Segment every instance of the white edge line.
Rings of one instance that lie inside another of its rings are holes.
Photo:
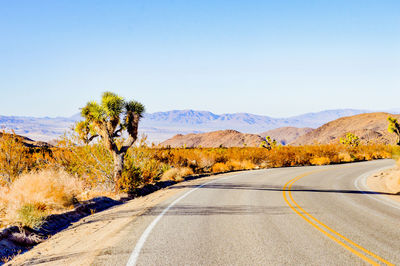
[[[387,167],[379,168],[359,176],[354,182],[355,187],[364,194],[372,199],[373,199],[384,204],[400,210],[400,204],[399,204],[395,201],[390,199],[383,195],[375,194],[372,195],[363,191],[367,190],[372,192],[374,192],[370,190],[366,184],[366,179],[372,175],[372,174],[388,169],[393,168],[393,166],[389,166]]]
[[[210,181],[203,184],[199,185],[193,189],[187,192],[178,198],[176,199],[159,214],[151,223],[145,230],[142,234],[135,247],[126,265],[128,266],[132,266],[136,265],[139,255],[148,237],[153,229],[167,211],[177,203],[186,197],[193,192],[202,187],[208,184],[218,181],[238,176],[239,175],[233,175],[235,176],[231,176],[223,178],[219,178],[215,180]]]

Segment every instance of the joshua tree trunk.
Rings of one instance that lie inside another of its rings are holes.
[[[118,190],[119,192],[119,182],[122,176],[122,173],[124,165],[124,157],[125,153],[114,153],[114,167],[113,176],[115,188],[116,193]]]

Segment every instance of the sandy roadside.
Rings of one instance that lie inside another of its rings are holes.
[[[65,230],[55,235],[46,241],[36,246],[29,251],[16,257],[5,265],[31,265],[35,258],[34,264],[47,265],[91,265],[93,261],[100,251],[108,247],[112,247],[120,238],[120,234],[124,234],[123,229],[129,224],[133,222],[142,214],[151,208],[172,196],[183,191],[185,188],[179,188],[173,189],[165,188],[143,197],[136,198],[122,205],[117,206],[110,209],[84,218]],[[233,175],[238,173],[228,173],[226,174],[215,175],[184,182],[186,185],[198,185],[208,181],[229,175]],[[77,256],[65,256],[65,254],[77,254]],[[120,215],[120,213],[129,213],[129,215]],[[174,186],[182,186],[181,182]],[[113,217],[112,221],[106,217]]]
[[[399,166],[394,168],[386,170],[371,176],[367,179],[367,186],[374,191],[395,194],[400,193],[400,168]],[[387,197],[400,202],[400,198],[399,195],[387,195]]]

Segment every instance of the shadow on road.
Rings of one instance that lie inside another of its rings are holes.
[[[285,190],[281,187],[272,186],[266,185],[254,185],[235,183],[236,184],[228,183],[216,183],[204,185],[201,189],[207,188],[208,189],[221,189],[244,190],[267,191],[274,191],[281,192]],[[385,195],[400,196],[400,194],[393,193],[379,192],[372,191],[350,190],[345,190],[323,189],[317,189],[301,186],[292,186],[290,190],[292,192],[307,192],[330,193],[338,193],[361,194],[368,194]],[[182,185],[178,186],[174,186],[169,188],[170,189],[193,188],[196,188],[196,186],[190,185]]]
[[[272,207],[249,205],[224,205],[218,206],[218,204],[210,206],[192,205],[187,205],[179,204],[170,208],[168,212],[164,215],[176,215],[191,216],[202,215],[255,215],[259,214],[278,215],[285,215],[294,213],[286,206],[276,206]],[[89,223],[106,220],[110,221],[123,218],[129,217],[136,215],[156,216],[162,212],[167,206],[161,205],[148,210],[143,213],[143,209],[137,209],[123,210],[112,213],[103,214],[86,223]],[[251,185],[251,184],[214,183],[205,185],[199,189],[218,189],[241,190],[246,190],[274,192],[281,192],[285,190],[281,187],[267,185],[261,186],[258,184]],[[294,192],[332,193],[337,193],[356,194],[360,195],[365,194],[390,195],[400,195],[396,194],[370,191],[349,190],[317,189],[301,186],[292,186],[290,191]],[[170,187],[169,189],[194,188],[199,187],[195,185],[188,185],[182,184],[182,185]]]
[[[271,207],[248,205],[232,205],[208,206],[192,204],[179,204],[170,208],[165,215],[168,216],[202,216],[225,215],[257,215],[261,214],[270,215],[282,215],[293,214],[293,213],[288,206],[277,206]],[[102,221],[111,221],[131,217],[138,214],[138,210],[123,210],[115,212],[100,215],[94,219],[86,222],[86,224]],[[167,206],[162,205],[154,207],[143,213],[140,215],[147,216],[156,216],[163,212],[166,207]]]
[[[248,205],[237,205],[205,206],[192,204],[188,204],[184,205],[180,204],[174,206],[169,209],[166,215],[171,216],[175,215],[180,216],[194,216],[199,215],[203,216],[220,215],[256,215],[260,214],[273,215],[279,215],[292,214],[288,206],[277,206],[271,207]],[[165,205],[151,209],[146,215],[158,215],[165,209]]]

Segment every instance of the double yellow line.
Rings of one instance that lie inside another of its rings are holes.
[[[318,230],[331,239],[351,252],[361,258],[365,261],[373,265],[381,265],[378,263],[369,257],[374,258],[379,261],[387,265],[395,265],[366,249],[342,235],[323,223],[307,212],[301,207],[297,203],[294,199],[291,193],[291,188],[294,183],[304,177],[309,175],[328,170],[320,170],[306,173],[298,176],[292,179],[285,184],[283,188],[283,196],[286,202],[292,210]]]

